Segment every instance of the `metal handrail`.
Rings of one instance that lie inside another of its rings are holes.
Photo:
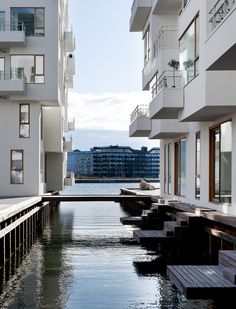
[[[167,88],[182,88],[183,86],[183,79],[180,70],[177,70],[173,71],[164,71],[151,87],[152,98],[154,99],[159,93],[162,89]]]
[[[25,31],[25,27],[23,22],[21,23],[13,24],[15,23],[7,24],[1,24],[0,22],[0,31]]]
[[[25,81],[27,80],[26,76],[24,72],[19,72],[16,70],[12,70],[10,74],[6,74],[4,71],[0,71],[0,80],[25,80]]]
[[[218,24],[222,22],[225,17],[229,14],[236,5],[236,0],[217,0],[216,2],[209,12],[210,17],[208,22],[212,24],[212,32],[218,25]]]
[[[158,54],[161,49],[166,48],[178,48],[178,26],[174,25],[169,25],[167,26],[162,26],[157,35],[154,41],[153,46],[153,57],[155,58]]]
[[[135,108],[130,117],[131,124],[132,123],[138,118],[143,117],[148,117],[149,115],[149,109],[148,105],[146,105],[142,104],[144,105],[139,105]]]

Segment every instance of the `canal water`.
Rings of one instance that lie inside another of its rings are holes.
[[[0,298],[0,308],[61,309],[131,309],[206,308],[215,308],[209,301],[187,301],[172,285],[165,275],[155,271],[155,262],[159,257],[157,252],[148,250],[135,243],[133,239],[133,227],[123,226],[120,222],[120,217],[127,215],[118,203],[108,202],[90,202],[76,203],[62,203],[53,214],[42,236],[33,246],[29,254],[7,286]],[[137,187],[138,184],[116,184],[76,184],[66,189],[63,193],[68,194],[106,194],[120,193],[120,188]]]

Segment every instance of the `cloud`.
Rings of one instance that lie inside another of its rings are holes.
[[[76,129],[85,129],[123,131],[128,131],[130,123],[130,115],[137,105],[146,104],[150,103],[151,97],[150,92],[142,92],[120,93],[107,93],[95,95],[96,94],[81,94],[77,92],[69,92],[69,119],[75,118],[76,124]]]

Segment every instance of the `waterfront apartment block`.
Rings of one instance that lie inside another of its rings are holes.
[[[131,115],[130,132],[131,137],[145,137],[160,140],[161,157],[160,184],[162,197],[168,199],[175,199],[198,206],[202,206],[228,214],[236,215],[236,63],[236,39],[234,32],[236,25],[236,0],[134,0],[131,11],[130,24],[130,32],[142,32],[144,47],[144,68],[142,74],[143,90],[152,92],[152,99],[148,106],[138,106]]]
[[[68,154],[68,160],[67,171],[68,173],[73,172],[78,177],[85,176],[102,178],[106,177],[111,178],[111,177],[132,178],[159,178],[160,152],[160,148],[153,148],[149,150],[145,147],[142,147],[140,151],[127,146],[117,146],[94,147],[89,151],[82,151],[76,150]]]
[[[67,152],[72,150],[72,140],[65,140],[64,133],[74,128],[74,122],[69,122],[67,110],[68,104],[67,97],[69,88],[73,88],[73,76],[75,72],[75,64],[74,55],[75,43],[72,29],[69,24],[68,17],[68,5],[67,0],[57,0],[53,1],[41,0],[1,0],[0,5],[0,138],[1,142],[0,147],[0,196],[21,196],[38,195],[49,191],[62,190],[64,186],[64,179],[66,175],[66,168]]]

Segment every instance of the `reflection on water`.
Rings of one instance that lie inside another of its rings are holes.
[[[125,214],[118,204],[110,202],[85,202],[81,203],[62,203],[58,209],[54,212],[50,221],[50,225],[46,228],[42,237],[32,248],[30,254],[24,262],[15,276],[10,282],[8,287],[0,300],[0,308],[46,308],[55,309],[59,308],[82,309],[126,309],[187,308],[211,308],[207,302],[189,302],[184,299],[164,276],[159,268],[161,258],[157,253],[141,247],[133,241],[133,228],[120,225],[120,217]],[[105,184],[94,185],[86,184],[86,192],[81,191],[80,183],[66,190],[66,194],[77,193],[81,194],[96,193],[103,193],[103,186],[110,187]],[[119,193],[120,184],[111,184],[109,193]],[[127,187],[135,184],[128,184]]]

